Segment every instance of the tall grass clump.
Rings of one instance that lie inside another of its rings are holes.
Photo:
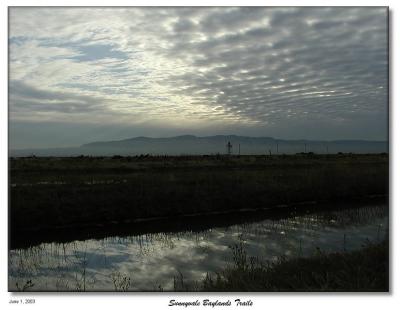
[[[311,291],[321,292],[334,291],[359,292],[389,292],[389,275],[388,240],[378,244],[367,243],[362,249],[353,252],[331,253],[326,253],[319,250],[311,257],[301,257],[288,259],[282,256],[277,262],[263,262],[248,257],[242,243],[233,247],[233,257],[234,265],[226,268],[213,276],[209,274],[203,280],[202,290],[207,291],[270,291],[298,292]]]

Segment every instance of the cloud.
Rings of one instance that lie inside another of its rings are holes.
[[[371,15],[370,10],[337,9],[329,12],[340,15],[339,20],[326,21],[325,10],[313,9],[297,9],[271,15],[269,28],[252,28],[242,33],[225,35],[196,44],[190,48],[196,59],[192,64],[199,69],[209,67],[200,77],[189,74],[182,76],[181,85],[190,84],[185,89],[186,93],[206,91],[209,97],[213,92],[219,104],[236,113],[262,122],[286,120],[290,116],[316,118],[348,117],[349,111],[356,113],[381,113],[386,110],[387,65],[385,14]],[[370,22],[370,27],[365,27],[366,14]],[[347,22],[352,22],[355,28],[349,29]],[[363,28],[358,28],[358,17]],[[174,53],[178,53],[183,48],[179,47]],[[214,26],[212,32],[219,32]],[[372,39],[365,40],[366,36]]]
[[[81,95],[73,93],[62,92],[43,90],[30,86],[20,81],[15,81],[11,80],[9,86],[11,107],[11,113],[17,113],[25,110],[29,112],[36,111],[70,113],[97,112],[106,108],[104,102],[100,99],[89,96]]]
[[[243,128],[249,125],[259,128],[259,135],[274,132],[284,124],[294,136],[300,125],[307,123],[330,123],[330,134],[342,126],[348,126],[349,138],[353,137],[351,131],[372,121],[382,122],[371,127],[386,128],[388,74],[387,69],[387,8],[291,8],[229,7],[222,8],[10,8],[10,17],[10,99],[12,119],[39,120],[47,108],[57,119],[64,120],[78,115],[83,122],[85,112],[88,119],[108,117],[110,122],[162,122],[167,127],[176,122],[187,125],[186,131],[197,126],[210,126],[216,123],[225,124],[227,129],[236,126]],[[377,130],[370,136],[386,138],[386,130]]]

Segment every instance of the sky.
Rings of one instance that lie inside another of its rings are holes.
[[[122,139],[139,136],[162,137],[189,134],[199,135],[232,134],[252,136],[267,136],[284,139],[319,139],[323,140],[346,139],[387,140],[388,123],[387,8],[300,8],[284,7],[140,8],[51,8],[11,7],[9,11],[9,140],[10,148],[57,147],[74,146],[93,141]]]

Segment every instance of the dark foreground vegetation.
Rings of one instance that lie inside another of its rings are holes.
[[[323,292],[332,291],[357,292],[389,292],[389,246],[387,240],[379,244],[367,244],[360,250],[352,252],[332,253],[328,254],[317,250],[315,255],[307,258],[281,259],[277,263],[262,262],[253,257],[248,257],[242,245],[237,245],[232,248],[233,252],[234,265],[215,275],[207,275],[201,284],[200,290],[209,291],[267,291],[272,292],[281,291],[290,292],[319,291]],[[182,281],[175,281],[175,289],[179,291],[193,289]]]
[[[386,196],[388,192],[388,158],[387,154],[373,155],[359,155],[349,154],[327,155],[301,154],[297,155],[261,156],[182,156],[88,157],[83,156],[66,158],[40,157],[10,158],[10,213],[11,241],[18,239],[28,240],[38,233],[49,235],[55,230],[69,236],[83,229],[96,229],[107,230],[110,225],[118,226],[124,224],[134,227],[143,219],[157,218],[162,221],[184,215],[209,215],[209,221],[219,213],[249,209],[273,208],[284,205],[290,206],[303,201],[344,203],[361,200],[373,196]]]

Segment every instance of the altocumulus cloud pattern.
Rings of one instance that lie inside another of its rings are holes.
[[[356,133],[364,133],[363,138],[386,139],[387,101],[387,8],[232,8],[10,8],[10,116],[12,122],[72,122],[76,124],[100,123],[140,125],[152,123],[165,128],[172,127],[179,123],[183,130],[217,126],[247,130],[259,135],[280,133],[288,138],[306,135],[312,127],[319,126],[319,138],[332,138],[337,133],[355,132],[349,138],[358,137]]]

